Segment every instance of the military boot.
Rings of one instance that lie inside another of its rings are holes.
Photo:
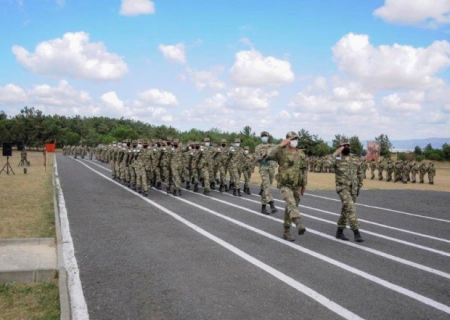
[[[271,209],[271,213],[273,214],[278,212],[278,211],[275,206],[274,203],[274,201],[270,201],[269,204]]]
[[[210,184],[210,188],[211,190],[215,190],[215,182],[211,182]]]
[[[353,229],[354,235],[354,240],[357,242],[363,242],[365,241],[362,237],[358,229],[354,230]]]
[[[246,189],[246,194],[251,195],[251,192],[249,187],[247,188]]]
[[[178,191],[178,196],[182,196],[182,192],[180,188]]]
[[[166,189],[167,194],[170,194],[171,192],[171,186],[167,186]]]
[[[242,196],[241,191],[240,189],[237,189],[238,196],[241,197]]]
[[[144,191],[143,194],[143,196],[147,197],[148,195],[148,191]]]
[[[336,234],[335,238],[336,237],[338,239],[346,241],[350,241],[349,240],[345,235],[344,232],[344,228],[338,228]]]
[[[205,194],[203,195],[209,196],[210,195],[210,191],[209,190],[205,190],[203,193]]]
[[[301,235],[305,233],[306,232],[306,228],[302,225],[301,220],[300,218],[296,218],[292,219],[293,220],[291,221],[295,224],[298,231],[298,234]]]
[[[286,227],[286,226],[284,227],[283,238],[284,240],[293,241],[295,241],[295,239],[290,233],[290,227]]]
[[[189,191],[190,187],[190,183],[188,180],[186,183],[186,189],[188,189]]]
[[[233,189],[233,196],[237,196],[237,189]]]
[[[132,190],[135,191],[137,190],[135,189],[137,189],[135,184],[130,184]]]
[[[194,190],[192,191],[197,192],[199,191],[198,184],[199,183],[195,183],[194,186]]]
[[[262,196],[263,192],[263,189],[260,189],[259,196]]]
[[[136,192],[138,193],[142,193],[141,187],[137,186],[139,187],[136,187]]]
[[[161,182],[157,182],[156,189],[158,190],[162,190],[162,185],[161,187],[162,183]]]
[[[223,193],[224,191],[224,187],[222,184],[219,188],[219,192]]]
[[[262,204],[261,213],[267,215],[269,215],[269,213],[266,208],[266,204]]]
[[[174,189],[172,193],[174,195],[172,196],[177,196],[177,190]]]

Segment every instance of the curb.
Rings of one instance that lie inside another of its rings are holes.
[[[68,285],[67,272],[64,264],[62,246],[63,241],[61,232],[61,228],[59,212],[59,200],[56,195],[55,172],[55,167],[54,165],[52,174],[53,194],[54,209],[55,219],[56,241],[57,247],[57,261],[59,277],[59,289],[60,311],[60,320],[71,320],[71,311],[69,294]],[[54,162],[56,162],[56,156],[54,156]]]

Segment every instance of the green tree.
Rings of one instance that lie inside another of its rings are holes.
[[[418,146],[417,145],[414,149],[414,154],[417,155],[421,155],[422,153],[422,149]]]
[[[335,151],[338,147],[339,148],[341,140],[349,140],[347,136],[339,134],[337,134],[333,140],[332,143],[332,147]]]
[[[360,156],[363,150],[364,149],[362,144],[360,141],[358,136],[352,136],[349,141],[350,143],[350,149],[351,153]]]
[[[389,139],[387,135],[383,134],[380,134],[380,136],[376,137],[375,136],[375,140],[380,142],[380,155],[386,157],[387,159],[388,155],[390,158],[390,151],[392,148],[392,144]]]
[[[314,147],[313,154],[316,156],[324,156],[330,153],[330,147],[324,142],[320,142]]]
[[[424,153],[428,152],[432,152],[433,150],[433,148],[431,144],[432,143],[428,143],[426,147],[425,147],[423,151],[424,151]]]
[[[442,146],[442,149],[444,157],[445,160],[450,161],[450,145],[446,143]]]

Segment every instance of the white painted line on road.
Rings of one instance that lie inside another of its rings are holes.
[[[89,169],[120,187],[145,201],[176,219],[209,239],[213,241],[257,267],[266,272],[316,301],[335,313],[346,319],[362,319],[362,318],[322,295],[297,281],[244,252],[236,247],[213,235],[205,230],[192,223],[153,201],[135,192],[90,167],[81,161],[76,161]]]
[[[375,206],[368,205],[360,203],[356,203],[357,206],[360,206],[382,210],[406,215],[411,216],[422,218],[432,220],[443,222],[450,223],[450,220],[443,219],[432,217],[416,214],[406,212],[397,210],[391,209]],[[338,199],[337,199],[316,195],[312,195],[314,194],[307,193],[306,196],[308,196],[329,200],[338,202],[342,202]]]
[[[58,200],[61,224],[61,230],[63,242],[62,246],[63,252],[64,263],[66,267],[68,279],[68,284],[70,300],[71,314],[73,319],[80,320],[88,320],[89,316],[87,307],[82,288],[79,271],[72,239],[70,231],[70,227],[63,192],[60,183],[57,168],[56,157],[54,162],[55,172],[55,179],[58,196]]]
[[[309,255],[345,270],[387,288],[409,297],[446,313],[450,315],[450,307],[441,303],[419,294],[403,287],[391,283],[380,278],[363,271],[311,250],[287,241],[261,230],[248,225],[247,224],[224,215],[215,211],[179,197],[175,197],[171,196],[171,197],[186,203],[217,216],[244,228],[252,231],[277,242]],[[198,195],[206,197],[210,199],[209,197],[199,194]],[[164,193],[164,190],[159,192]]]
[[[403,240],[396,238],[383,235],[363,229],[359,229],[365,233],[391,241],[414,247],[423,250],[435,253],[441,255],[445,256],[450,257],[450,253],[443,251],[424,246]],[[314,219],[320,221],[332,224],[336,224],[334,222],[303,213],[302,214],[303,216]],[[95,163],[93,164],[107,171],[111,171],[111,170]],[[241,197],[241,199],[253,202],[258,202],[244,197]],[[303,207],[318,211],[323,211],[319,209],[303,206]],[[284,202],[275,198],[274,198],[275,201]],[[233,196],[227,193],[223,193],[229,196]],[[260,197],[255,195],[251,195],[255,197]],[[284,211],[284,208],[278,208]],[[220,202],[222,200],[216,199]],[[332,213],[327,211],[326,211],[326,213]]]

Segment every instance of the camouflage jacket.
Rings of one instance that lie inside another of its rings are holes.
[[[363,173],[357,157],[351,154],[347,156],[343,156],[342,154],[338,154],[335,159],[335,178],[336,190],[338,193],[346,187],[351,187],[351,191],[355,196],[358,192],[358,189],[362,187],[363,183]]]
[[[258,145],[255,149],[255,158],[254,165],[258,165],[259,166],[259,170],[263,170],[276,167],[276,162],[271,160],[266,159],[265,160],[264,155],[268,153],[269,149],[274,147],[274,145],[272,144],[267,143],[263,143]]]
[[[281,147],[278,145],[268,150],[267,156],[268,160],[272,160],[277,162],[279,166],[278,173],[276,176],[278,183],[278,188],[285,186],[293,188],[306,187],[307,185],[307,175],[308,171],[306,157],[305,152],[298,150],[294,153],[291,152],[289,147]]]

